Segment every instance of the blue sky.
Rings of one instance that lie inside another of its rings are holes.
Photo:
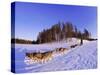
[[[89,29],[87,30],[91,32],[92,37],[97,37],[97,9],[96,7],[82,6],[66,5],[45,4],[33,3],[17,2],[16,1],[15,12],[15,38],[19,38],[32,40],[36,40],[38,33],[44,29],[49,28],[53,25],[59,22],[59,21],[64,22],[72,22],[73,25],[77,26],[78,29],[82,31],[83,31],[84,28]]]

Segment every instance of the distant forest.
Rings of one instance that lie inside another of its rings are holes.
[[[17,39],[12,38],[11,41],[11,43],[15,43],[26,44],[32,44],[33,42],[34,41],[22,39],[16,38]]]
[[[43,29],[43,31],[39,32],[38,37],[37,35],[37,40],[35,41],[36,40],[30,41],[31,40],[17,39],[19,38],[13,39],[12,37],[11,42],[11,43],[15,43],[28,44],[38,44],[52,42],[56,41],[67,40],[69,38],[76,38],[90,40],[96,40],[91,38],[91,33],[86,29],[85,28],[83,32],[82,32],[79,30],[78,30],[76,26],[75,26],[70,22],[65,22],[67,23],[61,22],[63,23],[59,22],[53,25],[52,26],[52,27],[48,29]]]

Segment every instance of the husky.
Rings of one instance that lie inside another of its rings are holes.
[[[48,52],[40,53],[41,52],[37,53],[26,53],[26,57],[30,58],[31,59],[35,62],[40,62],[41,63],[46,62],[52,59],[52,56],[53,52],[51,51]]]
[[[74,48],[79,45],[77,44],[73,45],[71,45],[70,48]]]
[[[42,62],[45,62],[43,63],[47,62],[52,59],[53,55],[53,51],[51,51],[43,53],[42,58],[41,57]]]
[[[62,48],[57,48],[55,51],[55,52],[60,54],[64,54],[66,50],[67,51],[69,49],[65,48],[60,47]]]

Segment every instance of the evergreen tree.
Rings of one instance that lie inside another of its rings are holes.
[[[67,27],[67,37],[71,38],[73,35],[73,27],[72,23],[68,22],[66,23]]]
[[[90,35],[89,31],[86,29],[84,29],[83,38],[85,39],[89,39]]]

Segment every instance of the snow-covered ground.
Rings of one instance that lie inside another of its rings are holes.
[[[74,41],[70,41],[67,43],[64,41],[52,43],[45,44],[33,45],[28,45],[16,44],[15,49],[15,59],[16,71],[17,73],[28,72],[38,72],[53,71],[60,71],[73,70],[88,69],[93,69],[97,68],[97,41],[84,41],[84,44],[71,49],[71,48],[64,54],[59,56],[54,57],[51,61],[48,62],[43,64],[42,62],[42,64],[38,63],[35,63],[28,65],[24,62],[25,60],[25,53],[28,52],[32,51],[33,52],[39,51],[43,52],[53,50],[56,48],[62,47],[67,48],[69,48],[70,46],[78,43],[79,45],[80,40],[71,39]],[[13,47],[12,50],[14,49]]]

